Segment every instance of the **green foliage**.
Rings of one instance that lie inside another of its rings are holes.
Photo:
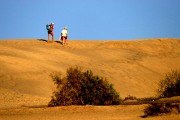
[[[70,67],[67,71],[67,76],[63,78],[62,78],[60,74],[51,74],[51,76],[54,82],[57,86],[57,91],[54,92],[54,95],[49,103],[49,106],[74,105],[116,105],[120,104],[121,100],[118,93],[114,89],[112,84],[109,84],[107,80],[98,76],[94,76],[92,71],[90,70],[88,70],[84,72],[78,67],[72,68],[74,67]]]
[[[144,109],[144,112],[146,116],[150,116],[157,115],[164,113],[170,113],[172,110],[169,104],[168,105],[164,104],[160,103],[162,104],[154,103],[150,103],[152,104],[148,104],[150,105]]]
[[[177,70],[173,70],[172,72],[168,73],[164,79],[160,82],[160,87],[158,91],[161,97],[169,97],[176,96],[180,95],[180,69],[179,71]]]
[[[178,71],[179,70],[174,70],[170,72],[165,76],[165,77],[160,83],[158,91],[159,97],[166,97],[179,96],[180,94],[180,70]],[[160,114],[165,113],[169,113],[173,111],[178,111],[175,113],[180,113],[180,104],[175,102],[169,103],[171,102],[167,103],[163,102],[164,103],[152,103],[144,109],[145,116],[159,115]]]
[[[144,110],[145,115],[143,115],[147,117],[148,116],[156,116],[161,114],[175,112],[176,113],[180,113],[180,107],[179,109],[180,105],[179,103],[152,103],[148,105]]]

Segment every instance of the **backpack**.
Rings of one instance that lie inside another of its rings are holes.
[[[47,24],[46,27],[47,30],[50,30],[50,25]]]

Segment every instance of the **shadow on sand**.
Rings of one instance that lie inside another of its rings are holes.
[[[49,42],[47,40],[43,39],[36,39],[40,41]]]
[[[52,43],[52,40],[51,40],[48,42],[48,40],[43,39],[39,39],[37,40],[41,41],[49,43]],[[54,41],[54,42],[62,44],[62,42],[60,41]]]

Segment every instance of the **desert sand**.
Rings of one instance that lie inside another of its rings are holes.
[[[139,98],[155,96],[160,80],[163,79],[166,73],[172,70],[180,68],[180,39],[170,38],[156,39],[126,40],[68,40],[68,46],[62,46],[59,42],[49,43],[45,40],[41,39],[0,40],[0,120],[9,119],[19,119],[17,120],[30,119],[34,120],[37,119],[56,119],[60,118],[66,120],[98,119],[99,120],[104,119],[113,120],[111,119],[124,120],[135,120],[144,119],[140,117],[143,113],[143,108],[147,105],[123,106],[73,106],[63,107],[47,108],[45,107],[51,99],[52,93],[55,89],[55,87],[50,76],[49,75],[53,72],[59,72],[64,76],[68,67],[79,65],[83,70],[92,70],[94,74],[106,78],[109,82],[113,84],[115,89],[119,92],[121,99],[129,95],[135,96]],[[168,115],[166,116],[161,116],[153,118],[145,118],[149,120],[180,119],[180,115]]]

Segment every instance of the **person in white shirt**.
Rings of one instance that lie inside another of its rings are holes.
[[[68,31],[67,33],[68,28],[67,27],[63,27],[65,28],[61,31],[61,35],[62,45],[66,45],[67,43],[66,44],[68,36]]]

